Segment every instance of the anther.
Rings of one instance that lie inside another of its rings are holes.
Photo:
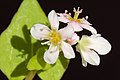
[[[87,21],[88,17],[88,16],[86,16],[85,18]]]
[[[66,13],[69,11],[65,10],[65,14]]]

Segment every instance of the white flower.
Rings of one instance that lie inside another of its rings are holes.
[[[76,50],[81,54],[82,60],[82,65],[86,67],[88,62],[89,64],[93,65],[99,65],[100,61],[100,59],[98,55],[98,54],[103,55],[107,54],[111,50],[111,46],[109,42],[107,40],[100,36],[100,34],[96,34],[96,35],[89,36],[85,35],[83,35],[81,39],[78,43],[76,47]]]
[[[63,51],[64,57],[68,59],[75,58],[75,54],[71,45],[64,41],[68,40],[66,39],[71,37],[72,37],[72,36],[74,33],[73,29],[66,27],[59,30],[58,31],[59,26],[59,22],[55,11],[53,9],[48,15],[48,21],[49,19],[51,29],[49,29],[46,25],[40,24],[36,24],[31,28],[31,32],[30,30],[32,36],[36,39],[41,40],[48,40],[42,44],[46,44],[50,45],[49,49],[45,51],[47,52],[44,53],[44,59],[47,63],[52,64],[54,64],[56,61],[59,55],[61,49]]]
[[[72,16],[71,18],[71,13],[67,14],[67,12],[69,11],[65,10],[65,13],[58,13],[58,17],[59,21],[64,22],[62,23],[67,23],[71,25],[73,27],[74,31],[79,32],[77,31],[82,31],[83,29],[83,28],[90,31],[92,32],[90,33],[97,34],[97,32],[91,25],[88,21],[87,22],[88,16],[85,17],[87,18],[80,18],[78,19],[80,13],[82,13],[82,8],[80,11],[79,8],[81,7],[78,7],[77,11],[74,7],[73,12],[75,13],[73,18]]]

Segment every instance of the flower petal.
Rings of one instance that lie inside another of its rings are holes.
[[[56,62],[59,55],[59,48],[58,47],[53,45],[52,43],[49,48],[44,54],[44,58],[45,62],[49,63],[50,64],[54,64]]]
[[[82,65],[85,67],[87,67],[87,63],[82,57]]]
[[[88,20],[84,18],[80,19],[84,22],[81,23],[85,24],[90,25],[93,25],[87,21]],[[86,17],[88,17],[87,15]]]
[[[92,65],[99,65],[100,61],[100,59],[97,53],[92,50],[87,49],[85,50],[81,50],[81,55],[83,59],[87,62]]]
[[[48,15],[48,18],[51,25],[51,28],[54,29],[58,30],[59,26],[59,21],[56,13],[53,9]]]
[[[83,28],[89,31],[93,34],[97,34],[97,33],[96,29],[91,26],[87,24],[80,24]]]
[[[63,41],[62,40],[61,48],[64,54],[64,57],[68,59],[75,58],[75,54],[73,49],[71,45]]]
[[[109,53],[109,52],[111,49],[111,45],[110,44],[105,38],[98,36],[94,37],[96,36],[93,37],[92,35],[89,39],[91,43],[91,45],[89,45],[89,48],[93,49],[99,53],[97,54],[104,55],[108,53]]]
[[[71,25],[68,24],[67,26],[59,30],[60,35],[61,35],[63,40],[65,40],[72,37],[74,33],[74,31]]]
[[[70,22],[72,23],[68,23],[71,24],[72,28],[73,26],[74,31],[78,32],[83,30],[79,23],[74,21]]]
[[[71,45],[73,45],[77,43],[78,40],[79,42],[79,37],[75,32],[72,37],[67,39],[67,42]]]
[[[58,18],[60,22],[67,23],[70,21],[65,17],[66,13],[58,13]]]
[[[39,40],[46,39],[48,34],[49,34],[50,30],[48,27],[42,24],[36,24],[31,28],[30,32],[31,34],[34,38]]]

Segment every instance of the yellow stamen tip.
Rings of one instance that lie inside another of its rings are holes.
[[[61,37],[59,33],[55,30],[52,30],[50,34],[51,40],[50,41],[55,44],[59,44],[61,41]]]

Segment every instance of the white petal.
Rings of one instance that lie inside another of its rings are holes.
[[[70,22],[72,23],[68,23],[71,24],[72,28],[73,26],[74,31],[78,32],[83,30],[79,23],[74,21]]]
[[[42,24],[35,24],[31,29],[30,31],[32,36],[36,39],[40,40],[45,39],[46,39],[48,34],[49,34],[50,30],[48,27]]]
[[[71,45],[63,41],[62,40],[61,48],[64,54],[64,57],[68,59],[75,58],[75,54],[73,49]]]
[[[85,18],[82,18],[83,24],[92,25],[92,24],[88,22]],[[86,17],[87,17],[87,16],[86,15]]]
[[[65,40],[72,37],[74,33],[74,31],[71,25],[68,24],[67,26],[59,30],[60,34],[61,35],[63,40]]]
[[[59,24],[59,20],[58,20],[56,12],[53,10],[48,14],[48,18],[51,25],[51,28],[54,29],[58,30]]]
[[[91,26],[87,24],[80,24],[83,28],[89,31],[93,34],[97,34],[97,33],[96,29]]]
[[[103,55],[107,54],[107,52],[108,54],[111,49],[111,46],[109,42],[108,42],[105,38],[101,37],[96,36],[98,37],[92,37],[92,35],[89,39],[91,43],[92,44],[88,47],[92,49],[93,49],[99,53],[97,54]]]
[[[85,67],[87,67],[87,63],[82,57],[82,65]]]
[[[82,51],[84,50],[81,50],[81,55],[83,59],[87,62],[92,65],[99,65],[100,61],[100,59],[97,53],[92,50],[86,49],[87,50]]]
[[[64,23],[68,23],[70,21],[64,16],[65,14],[66,13],[61,14],[63,13],[58,13],[58,19],[59,21]]]
[[[79,37],[75,32],[72,37],[68,39],[67,40],[70,45],[72,45],[76,44],[79,40]]]
[[[79,37],[75,32],[72,37],[73,40],[79,40]]]
[[[58,47],[53,45],[52,43],[49,48],[44,54],[44,58],[45,62],[49,63],[50,64],[54,64],[56,62],[59,55],[59,48]]]

